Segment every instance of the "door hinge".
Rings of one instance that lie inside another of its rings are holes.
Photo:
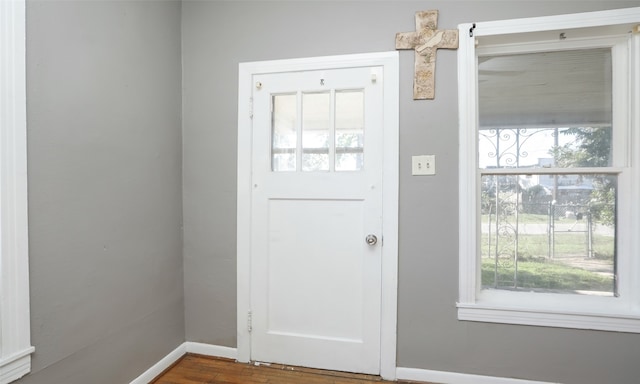
[[[249,98],[249,116],[252,120],[253,117],[253,97]]]
[[[250,311],[248,311],[247,316],[247,330],[250,334],[252,331],[252,312]]]

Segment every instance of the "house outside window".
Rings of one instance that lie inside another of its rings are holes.
[[[640,252],[640,200],[640,118],[637,106],[640,101],[640,8],[460,25],[459,61],[460,163],[460,286],[458,318],[464,320],[633,332],[640,332],[640,263],[635,256]]]

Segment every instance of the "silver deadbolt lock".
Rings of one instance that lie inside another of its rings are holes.
[[[376,236],[372,234],[370,234],[366,236],[365,240],[368,245],[372,246],[376,244],[378,240]]]

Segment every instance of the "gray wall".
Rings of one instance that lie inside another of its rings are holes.
[[[394,50],[395,32],[414,30],[414,11],[440,9],[440,27],[455,28],[459,23],[640,6],[640,1],[513,1],[427,1],[275,2],[263,1],[207,2],[183,1],[183,163],[185,305],[186,336],[189,340],[236,347],[235,287],[236,195],[237,98],[238,62]],[[455,304],[458,290],[457,184],[457,96],[456,51],[441,50],[438,54],[436,99],[432,101],[412,101],[413,52],[401,52],[400,127],[400,216],[398,366],[567,383],[595,384],[610,383],[637,383],[640,375],[640,335],[464,322],[457,321]],[[437,155],[438,175],[428,178],[410,176],[410,155],[433,154]]]
[[[36,347],[31,374],[20,380],[19,384],[103,384],[128,383],[184,341],[182,249],[181,164],[181,84],[180,39],[181,7],[179,2],[27,1],[27,70],[29,202],[32,344]]]
[[[237,80],[238,62],[393,50],[395,32],[414,30],[413,15],[416,10],[440,9],[440,27],[454,28],[457,23],[637,6],[639,1],[491,1],[208,2],[130,1],[27,1],[27,51],[30,250],[33,371],[18,384],[126,384],[185,340],[236,347],[235,241]],[[457,270],[457,110],[456,52],[443,50],[438,53],[436,101],[412,101],[413,53],[401,53],[400,275],[399,280],[398,366],[569,383],[636,383],[639,375],[640,335],[461,322],[456,320]],[[410,155],[435,154],[438,158],[438,175],[428,178],[410,177]]]

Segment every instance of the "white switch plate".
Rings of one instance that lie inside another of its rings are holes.
[[[435,175],[435,155],[420,155],[418,156],[412,156],[412,175]]]

